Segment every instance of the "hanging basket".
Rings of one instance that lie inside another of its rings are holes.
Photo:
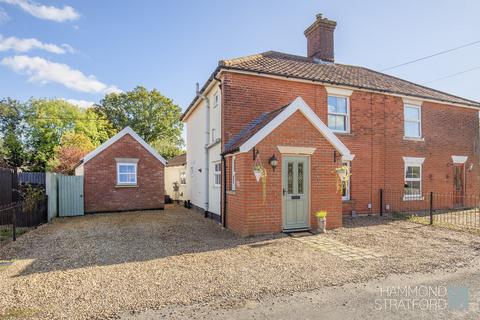
[[[261,177],[262,177],[263,172],[262,171],[262,170],[253,169],[255,170],[253,171],[257,182],[259,182]]]

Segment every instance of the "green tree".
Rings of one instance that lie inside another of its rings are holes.
[[[56,172],[67,174],[73,174],[76,166],[79,162],[81,158],[85,156],[89,152],[94,149],[94,146],[90,139],[84,134],[71,131],[72,132],[65,132],[62,137],[60,145],[55,147],[54,151],[55,153],[54,158],[48,162],[47,169]]]
[[[180,120],[181,111],[180,107],[174,104],[172,100],[162,95],[158,90],[154,89],[150,91],[143,87],[139,86],[130,92],[108,94],[95,108],[96,112],[110,121],[116,130],[120,130],[127,126],[129,126],[143,138],[148,143],[157,148],[157,151],[165,157],[171,157],[182,152],[183,140],[181,136],[183,124]]]
[[[16,100],[9,98],[0,100],[0,129],[2,141],[2,146],[0,150],[0,156],[2,159],[2,163],[10,167],[23,167],[29,163],[29,155],[24,144],[25,134],[25,126],[24,117],[25,105]]]
[[[39,170],[50,168],[49,164],[55,158],[55,148],[61,144],[61,140],[63,135],[68,132],[73,132],[82,134],[89,139],[93,146],[97,146],[113,135],[115,131],[107,119],[92,110],[84,110],[63,100],[34,99],[30,100],[26,115],[26,120],[28,124],[28,138],[31,148],[34,152],[33,157],[35,165],[32,169]]]

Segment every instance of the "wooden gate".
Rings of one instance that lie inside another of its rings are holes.
[[[58,199],[59,207],[58,213],[60,217],[73,216],[80,216],[84,214],[83,182],[83,176],[72,176],[58,175]]]

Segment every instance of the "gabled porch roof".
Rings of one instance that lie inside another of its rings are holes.
[[[300,111],[337,151],[342,155],[342,159],[346,161],[352,161],[354,156],[338,137],[325,125],[317,115],[306,103],[301,97],[298,97],[288,105],[273,111],[263,114],[251,122],[235,136],[225,144],[224,155],[237,152],[243,153],[249,151],[297,111]]]

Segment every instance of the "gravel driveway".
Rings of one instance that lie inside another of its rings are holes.
[[[240,238],[221,228],[213,222],[183,208],[174,208],[160,211],[89,215],[82,217],[58,219],[24,235],[15,243],[10,243],[0,249],[0,259],[15,259],[13,265],[0,268],[0,315],[19,315],[45,319],[61,319],[111,318],[126,313],[158,308],[168,305],[210,304],[227,308],[243,305],[247,301],[288,293],[308,291],[328,286],[362,282],[395,273],[426,272],[436,269],[451,271],[466,265],[480,254],[480,237],[401,221],[393,222],[377,219],[361,219],[323,235],[327,238],[350,245],[383,253],[383,258],[353,261],[348,261],[305,244],[296,239],[280,235],[250,238]]]

